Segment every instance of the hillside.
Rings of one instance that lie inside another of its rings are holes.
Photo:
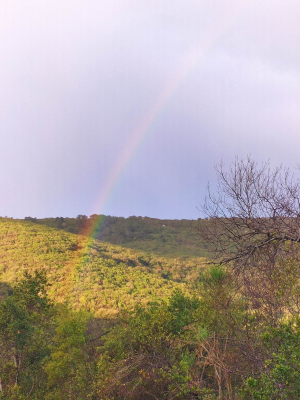
[[[93,215],[89,218],[80,214],[77,218],[56,218],[36,219],[32,218],[32,222],[63,230],[74,233],[81,233],[90,232],[90,226],[94,226],[97,219],[99,228],[96,237],[103,241],[129,248],[146,252],[160,256],[169,257],[207,257],[207,254],[204,243],[202,243],[197,229],[200,225],[208,222],[204,220],[163,220],[145,217],[130,217],[128,218],[99,215]]]
[[[45,270],[50,284],[49,295],[52,299],[59,302],[66,301],[76,309],[83,309],[95,312],[96,316],[112,315],[125,305],[134,305],[137,301],[145,302],[157,297],[164,298],[168,297],[176,287],[185,290],[188,281],[192,281],[197,275],[197,271],[204,265],[205,259],[191,259],[187,261],[180,259],[161,258],[141,252],[135,251],[78,235],[40,225],[35,223],[0,218],[0,270],[2,285],[11,284],[22,278],[24,271]]]

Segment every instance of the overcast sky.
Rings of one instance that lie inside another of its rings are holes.
[[[300,160],[300,2],[293,0],[132,0],[0,0],[0,182],[1,186],[0,215],[21,218],[26,216],[41,217],[102,213],[119,216],[137,215],[162,218],[198,218],[208,180],[214,182],[214,165],[222,160],[227,164],[250,153],[259,163],[269,158],[273,165],[296,166]]]

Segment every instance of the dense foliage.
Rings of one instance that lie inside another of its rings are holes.
[[[199,271],[203,267],[205,260],[201,259],[191,259],[187,260],[163,258],[97,241],[29,222],[11,220],[2,218],[0,222],[0,271],[3,290],[6,284],[10,284],[21,278],[24,271],[32,272],[34,270],[45,271],[48,281],[51,285],[49,292],[49,297],[57,302],[67,301],[74,309],[94,312],[96,316],[108,316],[116,312],[125,306],[134,306],[138,301],[146,302],[156,298],[167,298],[174,289],[180,287],[186,291],[187,282],[194,281]]]
[[[169,299],[157,299],[144,305],[137,303],[133,309],[123,309],[115,320],[96,319],[92,313],[74,311],[65,305],[52,302],[47,295],[47,282],[44,273],[25,274],[0,303],[0,399],[40,399],[53,400],[66,399],[79,400],[162,399],[215,400],[219,399],[240,400],[294,399],[299,398],[300,350],[300,325],[297,317],[285,321],[279,318],[262,316],[260,310],[252,309],[249,299],[243,298],[237,284],[226,269],[213,267],[200,274],[198,289],[201,296],[190,296],[176,288]]]
[[[39,224],[43,224],[58,229],[62,229],[72,233],[91,234],[98,239],[113,244],[121,245],[125,247],[167,257],[206,257],[207,253],[204,246],[199,239],[198,228],[207,223],[205,220],[163,220],[145,217],[137,217],[133,216],[128,218],[99,215],[93,215],[89,217],[82,215],[77,216],[77,218],[65,218],[61,217],[53,218],[39,219],[31,218],[31,221]]]

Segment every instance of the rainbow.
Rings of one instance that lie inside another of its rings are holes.
[[[185,54],[181,62],[174,73],[166,83],[157,99],[146,112],[139,124],[132,132],[118,159],[116,161],[108,176],[104,187],[101,191],[94,208],[93,213],[97,214],[101,214],[122,174],[136,150],[149,130],[153,123],[161,113],[169,100],[174,94],[189,74],[204,56],[229,28],[235,20],[243,14],[246,10],[251,1],[246,0],[240,2],[234,10],[230,10],[225,14],[222,15],[222,20],[217,20],[205,33],[197,45]],[[102,228],[104,223],[103,215],[98,217],[89,227],[84,234],[95,238]]]

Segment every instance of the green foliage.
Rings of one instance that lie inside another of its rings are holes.
[[[48,376],[48,381],[49,385],[60,385],[67,380],[69,376],[72,376],[84,358],[83,349],[86,340],[85,336],[87,320],[87,316],[80,314],[76,314],[68,312],[65,311],[56,322],[57,326],[53,340],[53,344],[51,348],[51,359],[45,364],[45,370]]]
[[[34,221],[39,224],[43,224],[53,228],[63,229],[69,232],[85,234],[92,232],[94,238],[110,243],[160,256],[173,258],[178,257],[188,258],[193,257],[206,257],[207,255],[204,244],[200,242],[198,232],[199,224],[203,225],[208,223],[208,221],[202,220],[163,220],[145,217],[137,217],[133,216],[128,218],[99,215],[94,214],[89,218],[84,215],[80,215],[75,218],[47,218]]]
[[[41,225],[38,220],[20,221],[0,219],[0,399],[86,400],[109,400],[170,399],[187,400],[296,399],[300,397],[300,324],[297,318],[297,309],[299,302],[298,265],[295,260],[281,257],[271,269],[252,270],[242,275],[233,273],[229,266],[205,267],[202,259],[164,258],[114,245],[64,231],[67,226],[65,219],[55,219],[58,230]],[[139,237],[139,230],[145,228],[144,219],[131,217],[127,220],[110,222],[107,228],[110,233],[123,222],[128,231],[127,238]],[[91,220],[79,215],[75,225],[85,229]],[[157,235],[151,227],[154,221],[150,220],[147,235]],[[267,272],[269,280],[260,280]],[[100,216],[92,216],[95,222]]]
[[[146,306],[137,305],[133,311],[121,313],[120,323],[107,337],[98,366],[99,370],[99,384],[98,391],[106,394],[108,398],[116,399],[121,398],[137,399],[141,398],[146,399],[156,397],[161,399],[168,398],[173,394],[177,398],[184,398],[192,390],[189,386],[190,382],[190,370],[195,362],[195,357],[186,342],[191,333],[186,328],[195,321],[199,300],[185,296],[181,291],[175,291],[169,302],[161,301],[150,303]]]
[[[31,275],[27,273],[24,277],[13,289],[13,294],[0,302],[0,399],[25,399],[30,398],[37,399],[58,400],[62,399],[82,400],[87,399],[92,387],[91,382],[93,374],[96,370],[96,361],[91,356],[92,348],[88,342],[87,329],[91,316],[86,313],[70,311],[65,305],[54,305],[48,298],[45,289],[47,285],[44,274],[37,272]]]
[[[265,370],[258,378],[252,377],[247,380],[246,387],[243,392],[246,399],[260,400],[295,399],[300,398],[300,382],[299,378],[300,374],[300,324],[298,319],[281,324],[278,328],[270,328],[264,333],[263,337],[266,350],[269,350],[271,357],[265,361],[264,367]]]
[[[50,349],[50,356],[44,364],[44,370],[47,375],[47,391],[44,397],[48,400],[71,399],[86,399],[91,385],[91,376],[94,368],[95,370],[96,365],[89,357],[86,350],[87,342],[87,336],[86,332],[87,326],[90,316],[86,314],[73,312],[65,308],[60,308],[55,322],[56,326],[55,333],[52,339],[52,345]]]
[[[24,279],[14,287],[13,294],[0,303],[0,373],[1,379],[2,393],[6,396],[11,395],[13,399],[17,395],[19,384],[23,387],[24,391],[28,393],[32,391],[31,387],[34,387],[34,379],[38,379],[42,377],[43,373],[41,369],[42,362],[48,356],[48,342],[52,327],[51,318],[53,311],[52,305],[47,298],[45,292],[45,278],[43,274],[37,272],[33,275],[26,273]]]
[[[176,287],[186,291],[187,286],[185,282],[193,281],[193,276],[197,276],[197,271],[204,267],[202,260],[186,261],[179,259],[165,259],[76,235],[29,222],[0,219],[0,272],[3,285],[8,285],[21,279],[25,271],[44,271],[50,284],[48,291],[49,297],[57,302],[68,302],[73,309],[94,312],[96,316],[114,316],[123,308],[127,306],[133,307],[138,302],[147,302],[161,297],[168,298]]]

